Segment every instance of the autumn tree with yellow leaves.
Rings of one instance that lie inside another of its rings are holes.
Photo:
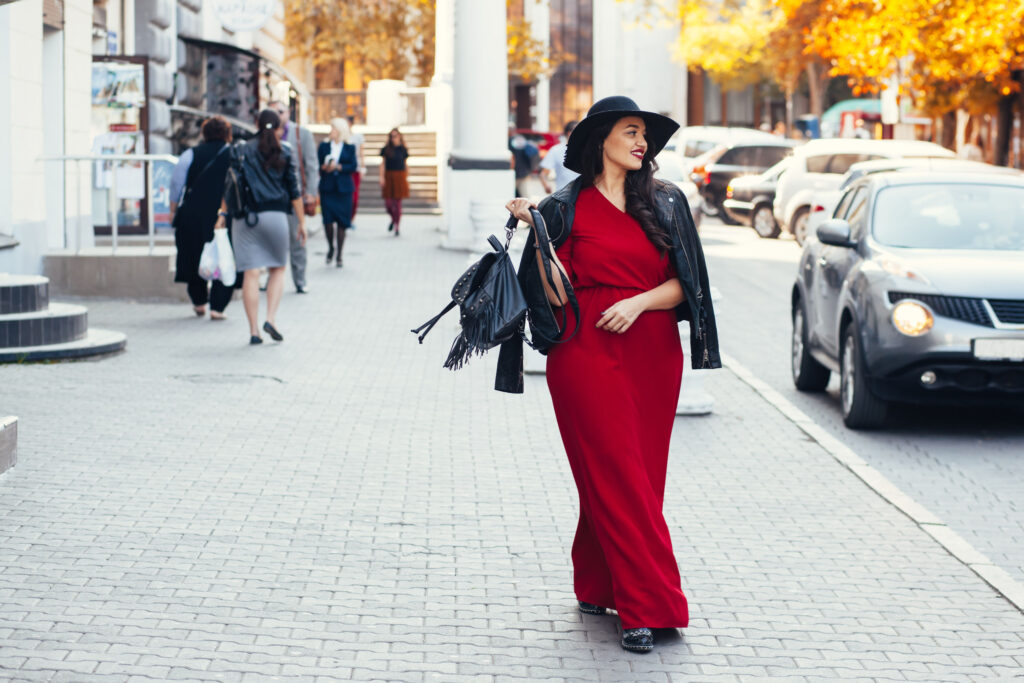
[[[316,66],[350,63],[362,74],[364,80],[383,79],[411,79],[419,85],[427,85],[433,73],[435,20],[435,0],[374,0],[370,2],[355,2],[344,0],[285,0],[285,18],[286,42],[290,55],[310,58]]]

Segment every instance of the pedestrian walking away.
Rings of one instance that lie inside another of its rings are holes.
[[[197,316],[204,316],[209,303],[211,320],[223,320],[225,310],[232,297],[234,288],[241,286],[241,277],[236,277],[236,284],[230,288],[217,279],[210,284],[198,274],[200,258],[204,244],[213,239],[213,232],[222,198],[225,177],[229,164],[228,146],[232,139],[231,125],[222,116],[213,116],[205,121],[201,128],[202,142],[182,154],[173,172],[170,188],[172,223],[175,230],[176,260],[175,282],[187,283],[187,292]],[[231,235],[231,226],[228,220],[229,240]]]
[[[402,200],[409,196],[409,188],[407,174],[407,161],[409,153],[405,145],[404,138],[398,129],[394,128],[389,133],[387,143],[381,150],[382,161],[380,173],[380,181],[386,210],[391,220],[388,230],[393,231],[395,236],[399,236],[402,211]]]
[[[540,203],[539,210],[552,237],[551,262],[561,270],[579,302],[579,324],[577,334],[547,348],[547,378],[559,429],[579,494],[580,512],[572,553],[575,591],[581,612],[598,615],[616,609],[622,625],[622,648],[646,653],[654,647],[653,628],[686,627],[690,616],[663,511],[669,444],[681,382],[683,356],[676,322],[691,320],[691,361],[694,367],[720,367],[717,336],[703,251],[685,197],[676,187],[653,179],[653,160],[679,125],[667,117],[641,110],[630,98],[615,96],[597,101],[569,137],[564,165],[582,175]],[[533,321],[547,306],[562,307],[570,330],[575,326],[566,288],[557,273],[544,273],[540,251],[532,249],[531,234],[518,272]],[[517,339],[502,345],[496,389],[521,392],[522,340]],[[531,225],[529,199],[510,200],[506,208]]]
[[[290,109],[286,103],[274,101],[268,105],[281,117],[283,131],[281,140],[288,145],[293,164],[299,175],[299,182],[304,206],[315,207],[317,189],[319,185],[319,166],[317,162],[316,145],[312,133],[308,128],[298,125],[290,120]],[[304,240],[299,240],[298,229],[300,211],[288,216],[289,234],[289,258],[293,283],[297,293],[303,294],[309,291],[306,275],[308,257]]]
[[[544,184],[545,191],[549,193],[565,186],[575,179],[579,174],[565,167],[564,162],[566,147],[566,142],[577,124],[575,120],[565,124],[561,141],[550,148],[540,164],[541,172],[541,179]],[[553,178],[553,187],[550,183]]]
[[[283,293],[284,275],[289,249],[289,215],[296,215],[298,240],[305,246],[306,236],[302,197],[292,156],[280,139],[283,132],[281,119],[273,109],[265,109],[259,115],[257,136],[232,152],[241,159],[241,171],[250,189],[254,205],[246,208],[255,213],[257,218],[255,225],[250,226],[248,221],[242,222],[235,231],[234,247],[237,269],[245,273],[243,280],[243,301],[250,328],[250,344],[262,344],[259,325],[259,270],[266,267],[269,271],[267,286],[267,316],[262,328],[276,342],[284,339],[276,327],[276,313]],[[227,199],[222,202],[217,225],[222,227],[227,217]]]
[[[352,205],[355,189],[353,176],[357,166],[356,148],[351,143],[351,133],[348,122],[340,117],[331,120],[329,138],[321,143],[318,149],[318,158],[320,166],[319,194],[325,235],[328,243],[327,265],[336,257],[336,266],[340,268],[343,264],[342,253],[347,230],[351,228]],[[335,247],[335,233],[337,237]]]
[[[360,132],[355,131],[355,117],[349,115],[348,120],[351,132],[350,144],[355,145],[358,168],[352,175],[354,186],[351,217],[351,228],[355,229],[355,216],[358,208],[360,187],[361,187],[361,178],[366,171],[364,154],[365,148],[365,136]]]
[[[513,134],[509,141],[509,149],[512,154],[515,179],[516,197],[526,197],[529,193],[528,181],[531,175],[539,170],[540,156],[539,149],[520,134]]]

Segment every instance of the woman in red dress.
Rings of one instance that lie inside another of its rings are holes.
[[[571,135],[565,163],[582,177],[546,201],[560,202],[572,209],[555,235],[557,220],[545,220],[557,245],[552,262],[562,271],[572,288],[565,287],[558,276],[542,283],[549,302],[568,311],[568,289],[574,292],[581,312],[576,335],[548,350],[547,379],[559,428],[579,494],[580,516],[572,552],[575,591],[581,612],[597,614],[616,609],[623,628],[623,648],[646,653],[653,648],[653,628],[686,627],[688,608],[663,511],[668,451],[682,375],[683,356],[677,325],[680,310],[693,309],[699,335],[708,338],[710,302],[703,304],[706,273],[678,273],[676,265],[704,260],[699,248],[685,253],[682,225],[674,223],[676,203],[681,203],[690,227],[693,223],[681,192],[653,180],[653,158],[678,126],[664,117],[642,111],[628,98],[617,97],[599,101]],[[529,201],[516,198],[506,208],[531,225]],[[706,341],[699,367],[717,364],[717,347],[711,362]],[[541,215],[560,215],[542,202]],[[696,308],[688,297],[698,298]]]

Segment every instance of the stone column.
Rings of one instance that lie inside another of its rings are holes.
[[[532,37],[544,44],[545,53],[550,54],[550,0],[527,0],[524,5],[525,18],[530,22]],[[535,94],[534,113],[534,127],[539,130],[547,130],[560,133],[565,122],[557,122],[553,124],[550,120],[550,79],[546,76],[541,76],[534,87]]]
[[[514,195],[514,174],[511,168],[508,146],[508,91],[506,9],[504,0],[455,0],[455,28],[453,86],[454,109],[453,147],[449,157],[444,206],[446,234],[445,247],[457,249],[480,249],[487,234],[499,232],[505,221],[504,203]]]

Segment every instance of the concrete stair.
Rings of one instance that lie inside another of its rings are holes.
[[[435,214],[440,212],[438,177],[439,162],[437,158],[436,133],[427,131],[403,133],[410,156],[407,165],[410,190],[410,197],[403,201],[403,212],[413,214]],[[384,213],[384,207],[379,180],[380,150],[386,143],[387,132],[365,134],[364,158],[367,165],[367,172],[362,179],[359,195],[359,212],[365,211],[369,213]]]
[[[79,304],[51,303],[49,299],[49,279],[40,276],[0,274],[0,363],[71,359],[115,352],[125,348],[126,338],[123,333],[88,328],[88,313],[86,307]]]

